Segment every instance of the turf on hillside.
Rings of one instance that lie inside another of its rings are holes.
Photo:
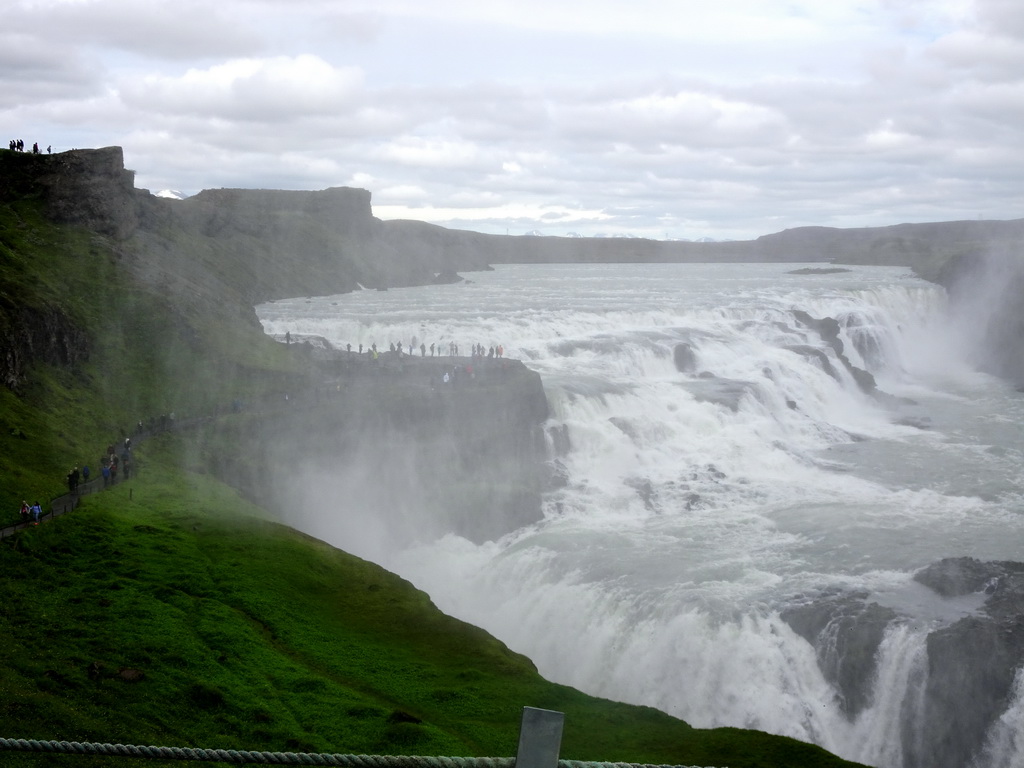
[[[481,631],[437,613],[425,595],[391,574],[265,519],[264,513],[206,476],[185,473],[172,446],[159,451],[155,441],[139,448],[143,476],[85,499],[78,511],[0,542],[0,642],[7,662],[0,667],[0,720],[6,737],[301,751],[508,756],[515,750],[522,705],[565,711],[563,758],[733,766],[846,766],[822,750],[795,741],[730,729],[699,731],[654,710],[602,701],[540,679],[530,663]],[[210,413],[236,400],[292,390],[303,372],[286,349],[263,338],[239,307],[189,301],[189,292],[133,280],[133,245],[47,222],[32,192],[31,166],[50,160],[8,156],[0,149],[0,190],[29,190],[0,205],[0,342],[24,311],[38,317],[64,317],[88,347],[75,365],[33,364],[17,392],[0,386],[0,523],[24,497],[42,501],[62,491],[64,476],[72,464],[95,463],[99,450],[137,420],[172,411],[183,417]],[[2,754],[2,765],[126,765],[109,759]]]
[[[15,391],[0,385],[0,526],[16,521],[21,500],[45,502],[66,490],[64,482],[70,467],[88,465],[96,472],[102,447],[130,430],[136,422],[171,413],[186,417],[228,408],[234,399],[258,398],[272,392],[294,390],[304,377],[285,347],[268,339],[245,317],[235,312],[217,315],[201,307],[182,308],[171,292],[136,281],[130,268],[133,243],[117,243],[94,233],[46,221],[38,200],[26,199],[0,204],[0,353],[24,332],[23,322],[47,322],[51,330],[71,332],[78,357],[72,365],[27,361],[26,378]]]
[[[848,766],[822,750],[791,740],[731,729],[698,731],[657,711],[600,700],[541,679],[530,662],[479,629],[439,613],[425,594],[393,574],[266,519],[229,489],[205,476],[183,473],[152,459],[142,477],[85,499],[78,510],[0,544],[0,636],[8,661],[0,670],[0,719],[7,737],[270,750],[468,756],[512,756],[515,752],[522,706],[534,706],[566,712],[562,757],[588,760],[743,766]],[[3,764],[43,765],[54,759],[8,753]],[[123,764],[91,758],[61,757],[63,765]]]

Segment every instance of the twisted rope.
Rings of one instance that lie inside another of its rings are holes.
[[[15,739],[0,738],[0,750],[27,752],[198,761],[243,764],[248,763],[282,765],[341,766],[345,768],[515,768],[516,758],[395,756],[381,756],[317,753],[272,752],[237,750],[144,746],[100,743]],[[558,760],[558,768],[688,768],[684,766],[654,766],[645,764],[592,762],[569,760]]]
[[[278,765],[342,766],[348,768],[514,768],[514,758],[459,758],[404,756],[381,756],[279,752],[147,746],[99,743],[13,739],[0,739],[0,750],[85,755],[235,763],[252,763]]]

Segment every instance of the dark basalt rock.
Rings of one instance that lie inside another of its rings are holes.
[[[983,562],[970,558],[954,558],[931,565],[915,575],[915,579],[941,595],[951,597],[980,592],[988,595],[982,611],[931,633],[927,639],[928,671],[919,717],[922,727],[904,724],[903,735],[906,768],[957,767],[972,764],[984,764],[983,746],[988,731],[1009,705],[1012,686],[1015,676],[1024,663],[1024,564],[1012,562]]]
[[[1019,386],[1024,385],[1024,266],[1019,241],[972,249],[949,260],[935,278],[948,289],[953,314],[968,324],[975,334],[973,357],[984,370],[1006,379]]]
[[[810,359],[815,360],[822,369],[831,377],[838,380],[839,376],[828,355],[821,349],[807,345],[790,345],[785,348],[803,357]]]
[[[914,579],[944,598],[953,599],[973,594],[986,595],[982,609],[931,632],[926,639],[927,660],[919,689],[903,704],[900,721],[903,768],[956,768],[986,764],[985,742],[990,730],[1011,703],[1013,683],[1024,662],[1024,564],[1012,562],[982,562],[972,558],[951,558],[930,565],[915,574]],[[877,662],[876,657],[889,625],[902,619],[890,609],[868,602],[866,593],[835,592],[783,611],[782,618],[799,634],[814,646],[823,675],[835,686],[842,710],[852,719],[870,703]]]
[[[548,428],[547,432],[553,446],[554,456],[561,457],[567,456],[571,448],[571,442],[567,423],[560,425],[553,425]]]
[[[42,363],[73,369],[88,358],[90,350],[89,340],[79,327],[60,309],[46,306],[36,307],[17,305],[0,296],[0,382],[9,389],[17,391],[23,384],[28,371],[34,365]]]
[[[798,323],[817,332],[824,342],[833,349],[837,357],[856,382],[861,390],[868,393],[875,393],[877,386],[874,378],[871,373],[853,365],[845,354],[843,343],[839,336],[840,332],[840,324],[832,317],[815,318],[805,311],[795,309],[791,311]]]
[[[691,373],[697,369],[698,363],[697,358],[692,346],[687,343],[681,343],[676,345],[673,351],[673,357],[675,366],[678,371],[684,373]]]
[[[887,626],[899,617],[893,610],[866,601],[866,594],[847,594],[788,609],[782,613],[782,618],[799,634],[815,647],[819,666],[828,681],[836,687],[841,708],[852,719],[871,703],[871,691],[875,676],[877,651],[884,637]]]
[[[993,580],[1004,574],[1002,569],[992,563],[984,563],[973,558],[949,558],[930,565],[915,574],[914,579],[944,597],[955,597],[980,592]]]
[[[566,478],[558,474],[558,463],[549,461],[544,425],[550,413],[540,377],[518,361],[386,355],[375,365],[363,356],[336,353],[340,385],[333,393],[321,395],[318,407],[283,409],[244,426],[244,433],[231,435],[234,444],[246,446],[246,452],[205,456],[203,464],[219,477],[240,488],[290,521],[295,509],[318,509],[323,516],[363,521],[360,525],[387,532],[388,540],[404,544],[454,533],[476,542],[489,541],[542,519],[542,493]],[[441,377],[457,367],[459,374],[446,385]]]
[[[453,270],[445,270],[437,274],[432,282],[435,284],[454,284],[465,281],[463,277],[459,275]]]

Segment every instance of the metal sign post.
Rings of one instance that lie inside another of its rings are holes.
[[[524,706],[515,768],[557,768],[564,718],[564,713]]]

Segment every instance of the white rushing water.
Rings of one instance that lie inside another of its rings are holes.
[[[901,765],[900,716],[920,684],[926,631],[977,609],[981,599],[941,600],[909,578],[915,570],[944,557],[968,555],[984,560],[1020,560],[1024,529],[1024,397],[1005,383],[975,371],[968,325],[947,314],[944,291],[899,268],[860,267],[836,274],[791,274],[798,265],[610,265],[505,265],[456,285],[360,292],[327,298],[280,301],[258,308],[267,333],[322,335],[338,347],[417,343],[497,346],[541,373],[555,425],[567,425],[571,449],[561,459],[567,484],[547,494],[543,522],[481,546],[451,535],[399,551],[337,534],[328,518],[309,532],[398,572],[428,592],[442,610],[483,627],[535,661],[544,676],[604,697],[655,706],[698,727],[729,725],[793,736],[860,762],[894,768]],[[868,592],[870,599],[911,618],[888,631],[879,653],[871,703],[850,722],[818,668],[814,649],[779,617],[782,609],[835,588]],[[793,309],[838,320],[849,362],[874,374],[884,398],[864,393],[821,336],[794,320]],[[992,764],[1021,766],[1024,730],[1008,713],[989,737]],[[672,351],[683,343],[693,352],[694,371],[678,372]]]

